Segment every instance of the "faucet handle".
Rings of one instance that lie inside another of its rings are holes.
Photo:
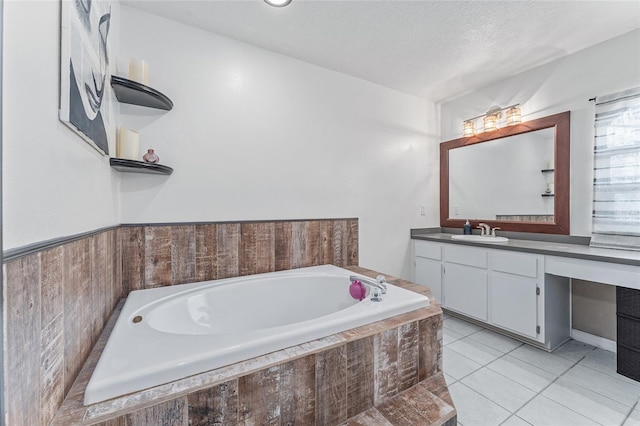
[[[495,227],[491,229],[493,230],[492,231],[491,236],[496,237],[495,231],[502,228],[499,227]]]
[[[370,300],[374,302],[380,302],[383,300],[381,296],[381,289],[377,287],[373,287],[372,290],[372,296]]]
[[[386,282],[386,277],[383,275],[381,274],[376,276],[376,281],[381,284],[387,283]]]

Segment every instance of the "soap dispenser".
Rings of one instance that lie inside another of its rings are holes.
[[[463,227],[463,234],[466,235],[471,235],[472,233],[472,229],[469,220],[467,220]]]

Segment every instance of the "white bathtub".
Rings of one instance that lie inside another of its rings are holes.
[[[350,275],[358,275],[330,264],[315,267],[136,291],[130,293],[85,391],[84,405],[92,404],[210,370],[316,339],[430,305],[427,297],[389,284],[382,302],[372,302],[368,297],[359,302],[349,296]]]

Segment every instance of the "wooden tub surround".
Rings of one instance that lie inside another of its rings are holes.
[[[120,426],[173,425],[358,425],[377,426],[424,425],[456,425],[456,412],[442,373],[442,311],[434,301],[430,306],[313,341],[89,406],[82,406],[84,390],[123,305],[121,300],[51,424],[55,426],[82,425]],[[433,299],[428,288],[389,276],[389,283],[424,294]],[[379,273],[356,266],[346,266],[350,270],[372,277]]]
[[[5,288],[3,306],[5,332],[4,423],[14,426],[97,424],[108,426],[122,425],[287,424],[350,425],[455,424],[455,413],[441,371],[441,310],[438,304],[396,317],[167,384],[88,407],[82,406],[83,391],[118,314],[117,302],[134,290],[327,264],[331,264],[373,276],[378,274],[353,266],[358,264],[358,220],[354,218],[327,219],[120,225],[83,234],[38,243],[5,252],[3,268]],[[430,292],[426,287],[391,278],[389,282],[421,292]]]
[[[4,282],[3,319],[6,332],[4,345],[5,375],[4,379],[5,423],[12,426],[45,426],[50,424],[104,328],[118,301],[133,290],[247,275],[330,263],[339,266],[358,265],[358,220],[354,218],[332,219],[218,222],[122,225],[29,245],[4,252]]]

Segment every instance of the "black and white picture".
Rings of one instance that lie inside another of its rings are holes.
[[[77,132],[103,154],[108,155],[110,142],[115,134],[115,128],[111,125],[112,119],[109,84],[110,75],[109,68],[109,36],[111,20],[111,2],[104,0],[62,0],[61,19],[61,65],[60,120]]]

